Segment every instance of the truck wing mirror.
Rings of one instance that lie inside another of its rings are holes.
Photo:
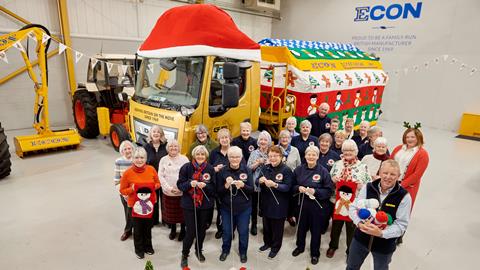
[[[238,64],[231,62],[225,62],[223,66],[223,77],[225,80],[238,79],[240,76],[239,68]]]
[[[239,100],[239,88],[238,84],[234,83],[224,83],[222,87],[222,103],[225,108],[229,108],[238,106]]]

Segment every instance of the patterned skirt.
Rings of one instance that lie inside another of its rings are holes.
[[[165,223],[171,224],[184,223],[183,209],[180,206],[181,196],[170,196],[163,194],[162,203],[162,221],[167,222]]]

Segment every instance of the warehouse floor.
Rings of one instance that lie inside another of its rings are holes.
[[[51,153],[20,159],[13,155],[12,175],[0,181],[0,203],[2,211],[0,218],[0,269],[83,269],[144,269],[145,261],[150,259],[156,269],[179,269],[181,243],[167,239],[169,231],[166,227],[153,227],[153,241],[156,254],[141,261],[134,256],[132,239],[123,242],[119,240],[124,224],[122,207],[117,192],[112,185],[113,163],[118,154],[110,147],[108,139],[85,140],[78,150]],[[479,164],[480,142],[453,138],[455,133],[424,128],[426,147],[430,154],[430,164],[423,181],[404,243],[399,247],[394,255],[391,269],[470,269],[477,264],[476,257],[480,252],[480,218],[476,201],[480,194],[480,168]],[[341,246],[333,260],[326,258],[325,254],[330,236],[324,235],[322,239],[320,263],[314,267],[309,265],[309,250],[295,258],[290,255],[294,245],[295,230],[287,224],[283,246],[279,255],[273,260],[267,260],[267,254],[256,251],[262,242],[260,234],[250,238],[247,269],[304,269],[308,266],[312,269],[345,269],[344,233],[341,240]],[[238,236],[234,242],[232,252],[226,262],[219,262],[221,241],[214,238],[215,229],[208,230],[205,245],[206,263],[200,264],[192,253],[190,260],[190,269],[228,269],[234,266],[238,269],[241,265],[237,254]],[[403,129],[399,123],[380,122],[380,126],[384,127],[384,136],[390,140],[390,149],[400,142]],[[32,132],[23,130],[6,132],[11,142],[13,136]],[[370,257],[363,269],[372,269]]]

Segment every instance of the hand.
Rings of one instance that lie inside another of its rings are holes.
[[[304,193],[306,192],[306,188],[302,186],[299,187],[299,192]]]
[[[223,164],[218,164],[218,165],[214,167],[215,172],[219,172],[224,166]]]
[[[313,196],[315,192],[315,190],[316,189],[312,188],[307,187],[306,189],[306,193],[310,196]]]
[[[230,176],[226,178],[226,185],[231,185],[234,180],[231,176]]]
[[[274,187],[276,184],[275,182],[271,180],[267,180],[265,183],[266,186],[270,188]]]
[[[195,187],[194,188],[197,186],[198,182],[199,181],[193,180],[191,182],[191,187]]]
[[[358,228],[363,232],[370,235],[380,237],[382,237],[383,233],[383,231],[374,224],[373,224],[368,221],[363,224],[361,223],[358,224]]]
[[[332,179],[333,182],[336,183],[340,181],[340,178],[337,176],[333,176]]]
[[[265,159],[264,158],[260,158],[256,160],[257,164],[261,164],[265,163]]]
[[[197,184],[197,188],[198,186],[201,190],[202,189],[206,186],[206,183],[202,182],[198,182]]]
[[[171,190],[172,193],[176,194],[180,193],[180,190],[177,189],[179,188],[173,187]]]
[[[235,181],[234,182],[234,183],[237,189],[239,189],[243,188],[245,184],[243,183],[245,182],[237,180]]]
[[[265,182],[266,181],[267,181],[266,177],[262,176],[261,178],[260,176],[259,182],[260,184],[264,184]]]

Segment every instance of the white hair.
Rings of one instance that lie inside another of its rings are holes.
[[[272,141],[271,135],[266,131],[261,131],[258,136],[257,145],[260,146],[258,143],[259,143],[260,138],[263,138],[267,140],[267,147],[269,147],[271,145]]]
[[[342,145],[342,152],[346,150],[353,150],[355,153],[356,156],[358,153],[358,149],[357,145],[354,140],[349,139],[347,140],[345,140]]]
[[[180,145],[178,141],[174,139],[170,139],[172,140],[168,140],[166,147],[167,152],[169,151],[169,147],[175,145],[177,145],[179,149],[180,152],[181,148]]]
[[[146,159],[147,158],[147,154],[146,150],[142,147],[137,147],[139,148],[136,148],[133,154],[133,158],[140,157],[142,157]]]
[[[119,151],[122,156],[125,149],[127,146],[128,145],[132,148],[133,152],[135,150],[135,146],[134,145],[131,141],[127,140],[125,140],[120,144],[119,149]]]
[[[300,127],[306,126],[310,128],[312,128],[312,125],[310,121],[305,119],[306,120],[304,120],[300,123]]]
[[[375,146],[379,145],[383,145],[387,146],[387,139],[384,137],[378,137],[374,142],[373,146],[374,145]]]
[[[307,147],[305,151],[305,155],[309,152],[314,152],[318,157],[320,152],[319,148],[313,145],[311,145]]]
[[[234,146],[230,147],[227,151],[227,156],[230,157],[231,155],[236,156],[244,157],[243,156],[243,154],[242,149],[237,146]]]
[[[198,153],[202,152],[205,153],[205,154],[208,159],[209,153],[209,152],[205,146],[203,145],[198,145],[194,148],[193,149],[191,154],[193,159],[195,159],[195,157]]]

